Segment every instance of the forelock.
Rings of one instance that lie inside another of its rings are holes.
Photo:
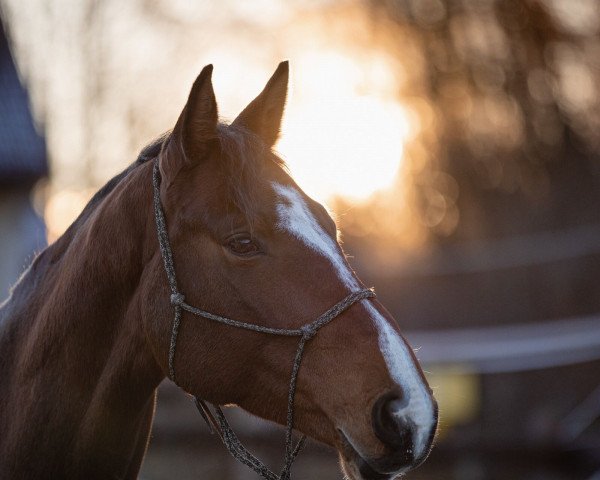
[[[229,197],[234,205],[246,218],[252,226],[256,217],[257,211],[255,206],[258,199],[259,187],[265,183],[264,175],[268,162],[272,162],[281,168],[285,167],[284,163],[278,156],[274,155],[259,137],[241,126],[218,124],[218,137],[220,146],[221,160],[224,170]]]

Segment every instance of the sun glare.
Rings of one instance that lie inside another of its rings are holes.
[[[287,109],[282,138],[276,148],[286,160],[295,179],[314,198],[324,201],[334,196],[342,196],[355,201],[364,200],[376,191],[390,186],[395,179],[402,160],[403,147],[409,132],[409,123],[405,111],[388,90],[386,78],[393,77],[393,73],[386,69],[384,59],[372,58],[369,64],[338,52],[307,54],[295,60],[292,79],[293,91]]]

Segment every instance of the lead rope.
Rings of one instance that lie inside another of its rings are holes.
[[[217,433],[232,456],[267,480],[290,480],[292,464],[305,443],[306,436],[302,436],[294,447],[293,442],[294,414],[294,403],[298,373],[300,368],[306,343],[312,339],[319,330],[357,302],[367,298],[375,297],[374,291],[370,289],[359,290],[351,293],[315,320],[297,329],[283,329],[267,327],[239,321],[217,315],[197,308],[185,303],[185,298],[178,288],[173,260],[173,256],[168,237],[166,222],[160,199],[160,174],[157,160],[153,168],[153,201],[159,246],[171,293],[170,302],[174,309],[174,314],[169,351],[168,366],[170,379],[176,383],[174,363],[177,340],[183,310],[194,315],[234,327],[277,336],[300,337],[293,364],[288,395],[285,440],[284,467],[278,476],[243,446],[229,424],[220,406],[213,406],[215,412],[214,416],[206,402],[196,397],[194,399],[196,406],[212,432]]]

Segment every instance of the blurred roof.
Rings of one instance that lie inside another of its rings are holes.
[[[44,138],[36,131],[30,109],[27,92],[20,82],[10,50],[9,45],[3,26],[0,21],[0,184],[10,184],[29,183],[47,175],[48,171],[48,165]]]

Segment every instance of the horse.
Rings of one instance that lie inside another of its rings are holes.
[[[301,368],[295,370],[292,417],[294,429],[337,450],[344,473],[352,480],[391,479],[421,464],[430,452],[437,427],[437,405],[416,358],[392,316],[364,286],[349,265],[339,243],[336,223],[323,206],[307,196],[291,177],[273,147],[278,138],[287,95],[289,66],[283,61],[259,95],[229,124],[219,121],[210,65],[202,70],[173,129],[150,144],[130,166],[99,190],[64,234],[36,257],[0,308],[0,478],[15,479],[43,478],[136,479],[148,445],[159,383],[169,375],[186,392],[215,405],[236,405],[257,416],[284,426],[289,419],[290,374],[298,346],[298,337],[265,335],[261,330],[300,332],[304,348]],[[200,305],[204,313],[252,327],[248,330],[192,314],[190,305]],[[171,289],[169,269],[177,273],[178,291]],[[165,245],[155,230],[162,214]],[[173,346],[173,312],[177,318],[177,347]]]

